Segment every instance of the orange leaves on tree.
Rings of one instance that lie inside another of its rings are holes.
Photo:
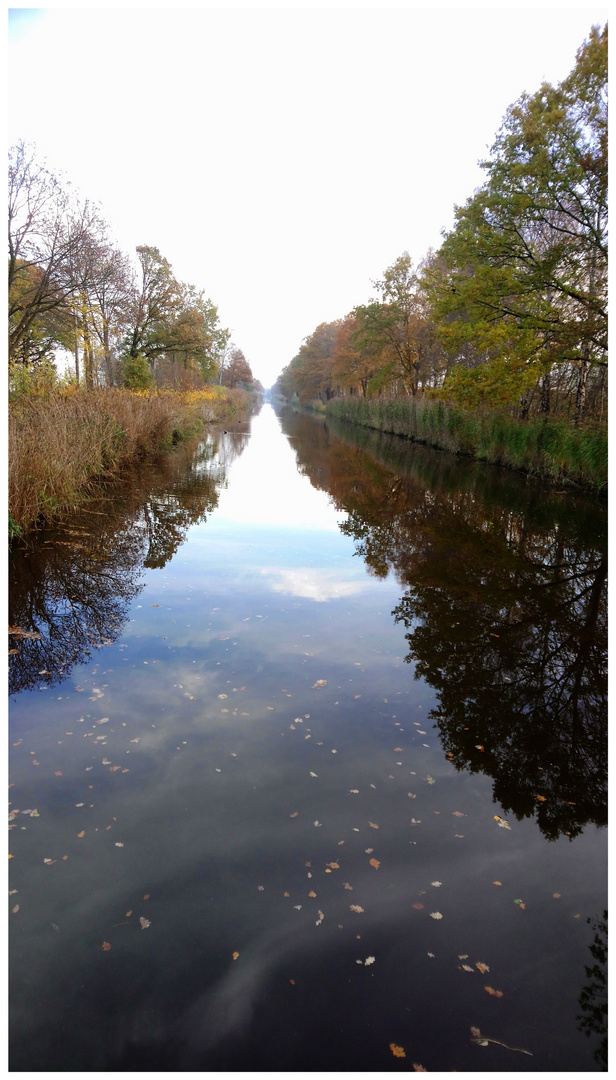
[[[395,1057],[402,1058],[406,1057],[404,1049],[394,1043],[391,1043],[390,1046],[392,1053]]]

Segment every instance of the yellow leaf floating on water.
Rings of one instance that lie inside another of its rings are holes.
[[[480,972],[484,974],[489,972],[490,969],[489,966],[481,962],[477,962],[475,966]]]
[[[503,991],[496,990],[489,986],[485,986],[484,989],[487,993],[498,998],[502,998],[503,994]]]
[[[395,1057],[403,1058],[407,1056],[406,1055],[404,1049],[394,1043],[391,1043],[390,1046],[392,1053]]]
[[[379,860],[375,859],[376,858],[371,858],[369,861],[370,865],[377,869],[379,868],[380,864]]]
[[[339,869],[340,867],[338,863],[336,862],[329,862],[331,863],[327,864],[331,869]]]
[[[350,905],[350,910],[351,910],[357,913],[364,913],[364,909],[358,905]]]
[[[237,960],[239,956],[239,952],[235,951],[232,955],[233,956],[233,960]]]
[[[379,828],[379,825],[372,822],[369,822],[370,827],[377,829]]]

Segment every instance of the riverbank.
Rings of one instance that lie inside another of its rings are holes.
[[[534,417],[523,422],[500,412],[488,411],[472,413],[435,401],[374,398],[367,400],[346,397],[333,399],[317,410],[322,414],[399,436],[444,450],[542,477],[560,484],[568,484],[604,493],[607,485],[607,426],[575,426],[567,420]]]
[[[186,392],[165,391],[149,392],[108,389],[56,391],[43,395],[25,396],[9,407],[9,539],[20,536],[42,524],[49,524],[63,512],[85,502],[97,481],[116,475],[130,463],[160,454],[210,423],[221,422],[249,411],[254,397],[243,389],[227,389],[217,385]]]

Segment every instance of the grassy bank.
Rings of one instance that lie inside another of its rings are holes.
[[[38,525],[50,522],[62,512],[84,501],[97,480],[116,474],[132,462],[163,452],[209,423],[226,420],[238,412],[249,410],[252,399],[248,392],[212,386],[200,391],[150,393],[111,389],[55,392],[24,396],[9,406],[9,537],[20,536]]]
[[[533,418],[524,422],[499,412],[470,413],[438,402],[409,400],[335,398],[327,404],[326,414],[354,423],[391,433],[459,454],[467,454],[478,459],[549,478],[560,483],[571,483],[595,490],[603,490],[607,483],[607,427],[574,427],[568,421]]]

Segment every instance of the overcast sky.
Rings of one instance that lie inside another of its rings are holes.
[[[40,156],[74,182],[84,196],[100,204],[120,247],[128,254],[140,243],[158,247],[180,279],[206,291],[263,385],[270,386],[318,323],[339,318],[372,295],[371,282],[406,249],[417,263],[452,224],[454,204],[463,203],[483,180],[477,161],[486,155],[508,105],[546,80],[555,83],[566,77],[591,26],[607,21],[607,5],[594,4],[504,7],[494,2],[481,7],[317,5],[298,7],[289,2],[275,6],[140,6],[12,8],[9,35],[9,145],[21,139],[35,143]]]

